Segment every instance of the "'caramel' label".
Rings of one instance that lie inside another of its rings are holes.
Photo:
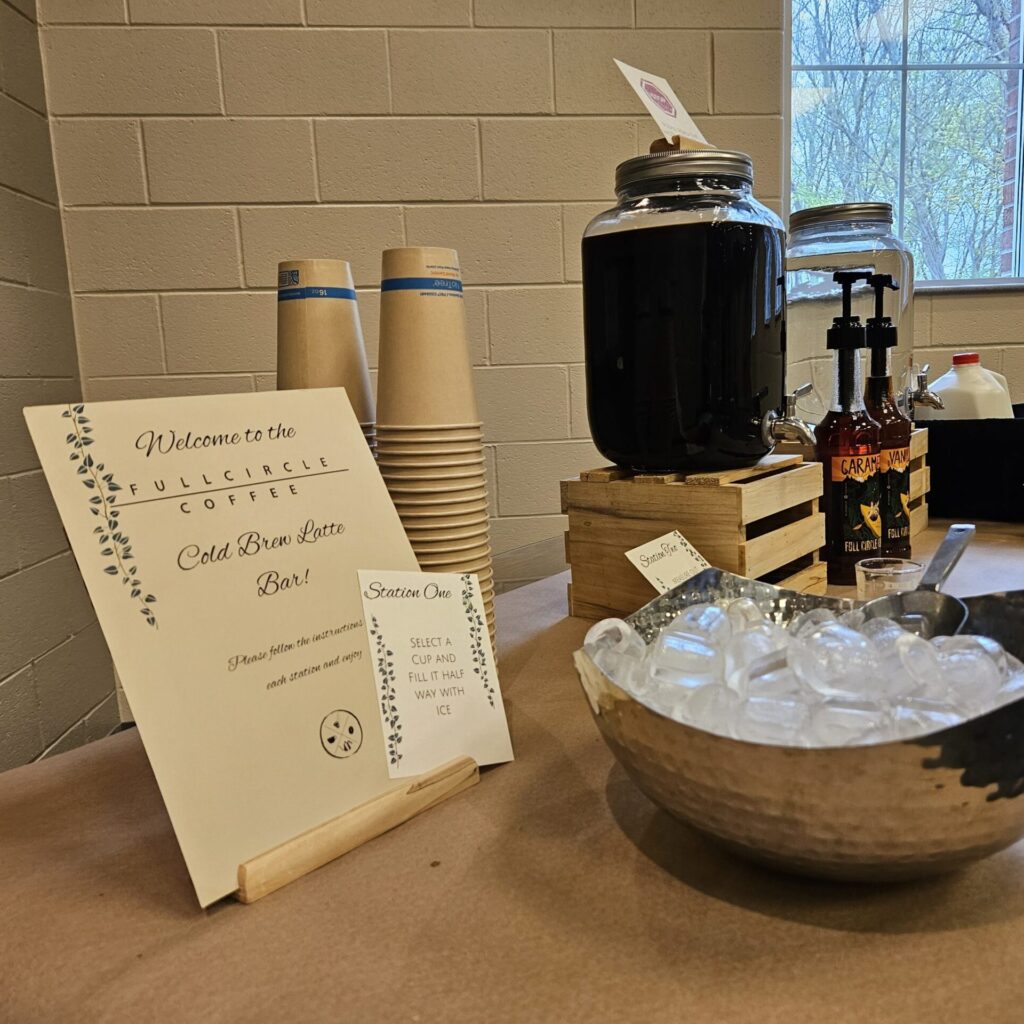
[[[831,481],[837,483],[847,480],[853,480],[863,483],[878,475],[879,469],[880,457],[878,453],[873,454],[833,456],[831,460]]]
[[[828,545],[834,554],[869,556],[878,554],[881,548],[882,522],[880,510],[880,491],[879,454],[853,455],[831,456],[830,520],[827,524]]]

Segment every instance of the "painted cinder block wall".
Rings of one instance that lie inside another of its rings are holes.
[[[0,539],[0,771],[107,734],[119,723],[111,663],[22,418],[24,405],[80,400],[81,386],[49,134],[34,7],[26,0],[13,3],[0,0],[0,435],[0,509],[4,510]]]
[[[380,250],[401,243],[447,245],[460,251],[490,475],[495,547],[500,550],[560,532],[558,479],[602,460],[588,440],[583,382],[579,242],[585,222],[612,203],[615,163],[646,149],[656,130],[612,62],[613,55],[669,77],[711,141],[751,151],[758,171],[757,193],[777,208],[781,192],[782,0],[204,0],[40,0],[44,59],[85,394],[94,399],[252,390],[274,387],[276,263],[288,257],[335,256],[352,261],[372,366],[376,364]]]

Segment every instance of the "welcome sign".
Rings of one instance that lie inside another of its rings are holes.
[[[30,431],[142,736],[199,898],[204,906],[236,890],[238,865],[399,785],[391,776],[363,617],[358,569],[418,571],[416,561],[343,389],[330,389],[41,407],[25,410]]]

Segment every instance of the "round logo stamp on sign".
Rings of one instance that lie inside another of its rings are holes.
[[[320,737],[323,748],[330,756],[343,759],[353,756],[360,749],[363,739],[362,727],[357,717],[347,710],[335,710],[323,718],[320,728]]]
[[[670,116],[675,116],[676,112],[675,106],[663,90],[653,83],[646,79],[642,79],[641,86],[649,98],[662,110]]]

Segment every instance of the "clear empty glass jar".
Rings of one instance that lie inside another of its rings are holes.
[[[841,292],[832,275],[837,270],[864,270],[880,274],[890,274],[899,284],[899,291],[886,293],[884,311],[898,329],[898,346],[890,350],[894,388],[898,393],[905,383],[913,358],[913,313],[914,265],[911,250],[893,233],[893,211],[890,203],[843,203],[792,212],[786,261],[787,303],[787,390],[791,391],[804,382],[812,382],[813,390],[798,400],[798,413],[813,424],[820,421],[829,407],[832,389],[832,359],[825,347],[826,331],[840,311]],[[874,294],[865,281],[854,286],[852,312],[864,321],[874,314]]]

